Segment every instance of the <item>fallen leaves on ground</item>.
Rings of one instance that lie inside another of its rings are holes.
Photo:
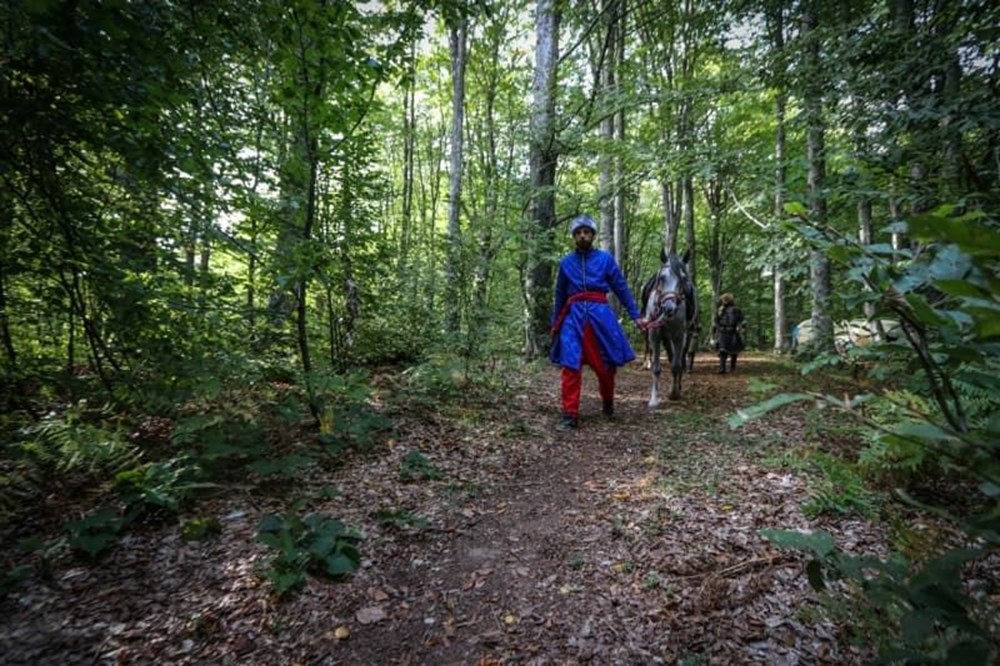
[[[744,390],[757,362],[749,355],[736,375],[715,376],[706,358],[686,380],[683,399],[651,410],[645,405],[651,376],[637,366],[621,370],[615,421],[602,418],[593,375],[586,375],[580,429],[557,433],[558,373],[550,368],[524,377],[503,403],[401,415],[390,447],[351,457],[333,473],[313,469],[282,492],[260,487],[217,499],[199,509],[224,525],[222,536],[202,542],[183,541],[175,525],[132,535],[96,564],[55,570],[49,579],[31,581],[3,602],[0,647],[8,663],[237,663],[246,664],[397,663],[671,663],[696,657],[704,663],[869,663],[874,653],[846,642],[841,629],[809,610],[816,604],[797,555],[771,547],[757,532],[762,528],[830,530],[850,552],[884,553],[886,538],[880,527],[858,519],[808,519],[801,511],[806,486],[796,474],[763,463],[764,444],[789,446],[802,438],[803,419],[784,412],[732,432],[724,422],[730,410],[754,401]],[[363,529],[362,569],[341,583],[314,579],[286,601],[277,602],[257,572],[267,553],[253,537],[262,515],[286,510],[291,498],[332,485],[341,493],[308,506]],[[399,479],[402,460],[417,450],[440,472],[439,478],[402,484]],[[380,514],[426,519],[426,526],[377,519]]]

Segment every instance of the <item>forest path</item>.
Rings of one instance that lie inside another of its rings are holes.
[[[59,571],[48,584],[32,583],[3,605],[0,645],[9,663],[469,664],[546,663],[868,663],[872,655],[849,645],[832,625],[815,619],[800,557],[771,547],[757,532],[763,528],[826,528],[847,539],[848,549],[875,549],[884,536],[863,520],[819,521],[804,517],[805,483],[793,473],[765,460],[808,439],[803,409],[730,431],[724,419],[738,406],[755,403],[749,381],[774,379],[788,368],[762,356],[745,355],[736,374],[715,375],[716,361],[706,353],[686,380],[682,400],[648,409],[650,374],[635,364],[619,371],[617,417],[610,423],[601,416],[595,376],[586,369],[580,428],[558,433],[558,370],[551,367],[525,377],[494,402],[400,417],[390,446],[352,459],[341,468],[261,493],[259,487],[201,508],[225,523],[223,535],[206,542],[184,542],[175,526],[130,537],[95,566]],[[285,601],[275,601],[255,572],[268,553],[253,539],[262,514],[287,510],[289,498],[334,485],[342,495],[308,507],[364,529],[363,568],[340,584],[315,580]],[[407,454],[419,450],[438,477],[402,484],[399,474]],[[409,519],[428,521],[424,529]]]

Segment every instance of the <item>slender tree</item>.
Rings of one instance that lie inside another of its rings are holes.
[[[775,91],[774,188],[774,217],[776,221],[783,218],[787,185],[786,132],[787,92],[786,87],[784,2],[778,2],[768,6],[768,17],[773,68],[772,78]],[[774,352],[780,353],[790,349],[790,339],[785,307],[785,278],[779,262],[775,261],[772,266],[774,322]]]
[[[462,243],[460,223],[463,167],[463,140],[465,109],[465,82],[467,62],[468,18],[463,15],[450,19],[449,40],[451,60],[452,102],[452,120],[450,138],[449,184],[447,241],[448,245],[446,275],[447,273],[445,305],[446,313],[445,323],[447,331],[453,334],[458,333],[460,326],[460,308],[459,285],[462,272]]]

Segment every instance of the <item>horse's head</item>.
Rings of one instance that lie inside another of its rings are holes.
[[[660,324],[673,319],[679,315],[683,316],[686,287],[686,271],[682,262],[674,253],[668,254],[662,254],[663,263],[652,281],[652,286],[647,297],[645,305],[645,315],[649,321]]]

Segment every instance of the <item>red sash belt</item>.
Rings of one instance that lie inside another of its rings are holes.
[[[556,335],[560,329],[571,308],[572,304],[578,302],[596,302],[607,303],[607,297],[606,293],[597,291],[581,291],[569,297],[560,311],[550,331],[552,336]]]

